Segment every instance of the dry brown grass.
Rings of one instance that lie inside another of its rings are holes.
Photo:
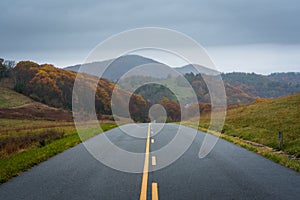
[[[45,129],[47,130],[42,130],[37,133],[33,133],[29,132],[27,134],[23,134],[19,136],[10,136],[3,138],[1,138],[0,143],[0,159],[8,157],[21,151],[24,150],[28,149],[34,146],[44,146],[52,141],[59,139],[63,137],[64,137],[65,132],[61,130],[51,129]]]

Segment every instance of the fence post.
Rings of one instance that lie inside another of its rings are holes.
[[[283,135],[282,131],[279,131],[278,135],[279,143],[279,149],[281,150],[283,147]]]

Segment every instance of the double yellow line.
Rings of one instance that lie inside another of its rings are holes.
[[[150,140],[151,124],[149,123],[148,127],[146,145],[145,156],[143,173],[141,189],[140,196],[140,200],[147,200],[147,193],[148,181],[149,163],[149,157],[150,145]],[[152,200],[158,200],[158,187],[157,183],[152,183]],[[153,163],[153,158],[156,159],[154,158],[156,157],[152,157],[152,161]],[[153,143],[154,141],[153,139],[151,142]],[[155,163],[156,165],[156,160]]]

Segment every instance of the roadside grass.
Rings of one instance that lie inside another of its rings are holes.
[[[295,159],[290,158],[289,155],[285,154],[285,153],[280,151],[276,151],[273,149],[266,146],[262,146],[258,144],[254,143],[249,143],[249,141],[244,140],[240,138],[232,136],[211,131],[206,128],[200,127],[198,127],[198,130],[200,130],[207,133],[212,134],[237,145],[247,149],[250,151],[254,152],[263,156],[275,162],[292,169],[298,172],[300,172],[300,161]],[[188,126],[197,129],[191,122],[190,124],[187,120],[187,122],[183,122],[182,125]]]
[[[282,152],[276,151],[270,148],[262,146],[256,146],[250,143],[247,143],[247,141],[244,141],[238,138],[222,134],[221,137],[222,138],[228,141],[247,149],[251,151],[259,154],[275,162],[292,169],[296,171],[300,172],[300,161],[298,160],[293,159],[289,158],[289,156],[285,154],[282,154]]]
[[[12,125],[14,121],[16,123],[15,130],[11,127],[7,126],[3,134],[0,121],[0,125],[0,179],[0,183],[4,183],[11,178],[19,174],[61,152],[78,144],[82,141],[99,134],[99,122],[94,122],[90,124],[79,127],[84,134],[84,137],[79,138],[75,127],[69,122],[61,122],[61,123],[45,121],[41,121],[40,125],[37,121],[26,120],[25,130],[19,129],[23,127],[22,122],[23,120],[10,120],[6,119],[1,121]],[[102,131],[106,131],[118,126],[112,122],[101,123]],[[60,127],[55,127],[53,123],[55,123]],[[31,129],[29,124],[33,125]]]
[[[300,155],[300,94],[293,95],[272,100],[260,99],[249,105],[244,105],[228,110],[224,126],[220,137],[259,154],[276,162],[300,172],[300,163],[299,159]],[[207,130],[210,122],[210,114],[201,115],[199,127],[194,127],[190,121],[183,122],[183,124],[209,133],[218,134]],[[279,130],[283,132],[283,148],[279,150],[278,134]]]
[[[8,88],[0,86],[0,108],[8,108],[20,106],[29,103],[33,101],[29,98]]]
[[[47,129],[40,131],[37,133],[32,133],[28,132],[27,134],[23,134],[16,137],[17,136],[10,136],[1,138],[0,143],[0,159],[8,157],[17,153],[25,149],[28,149],[34,146],[44,146],[49,143],[53,141],[61,138],[64,137],[64,131],[53,129]]]
[[[278,144],[278,132],[282,130],[284,143],[282,150],[299,158],[300,156],[300,94],[289,96],[278,99],[261,102],[255,102],[247,106],[243,106],[239,108],[228,110],[224,130],[225,134],[237,137],[259,143],[275,149],[279,149]]]

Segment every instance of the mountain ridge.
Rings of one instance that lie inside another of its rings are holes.
[[[300,91],[300,72],[292,72],[272,73],[268,75],[264,75],[253,73],[238,72],[220,73],[216,71],[197,64],[189,64],[181,67],[171,68],[183,75],[192,74],[197,79],[198,72],[200,71],[202,75],[216,75],[221,74],[226,89],[227,87],[228,102],[232,104],[249,103],[256,98],[275,98],[296,93]],[[152,59],[137,55],[128,55],[116,59],[117,62],[113,65],[111,70],[103,76],[111,81],[116,82],[126,70],[130,70],[141,64],[162,64],[161,71],[156,72],[155,77],[160,78],[176,77],[176,73],[172,73],[168,74],[168,66]],[[97,68],[98,64],[111,62],[112,60],[102,61],[98,63],[92,63],[83,65],[83,71],[87,73],[89,67]],[[75,71],[79,69],[80,65],[75,65],[64,69]],[[201,85],[197,88],[194,87],[195,91],[202,91],[206,84],[202,81]],[[145,72],[139,72],[137,69],[136,76],[146,76]],[[203,102],[208,103],[208,95]],[[238,94],[241,94],[241,100],[238,99]],[[193,80],[189,80],[190,84],[193,85]],[[122,63],[127,63],[128,65],[123,66]],[[135,60],[139,60],[139,62],[134,62]],[[229,96],[233,96],[234,100]],[[96,72],[91,74],[97,74]]]

